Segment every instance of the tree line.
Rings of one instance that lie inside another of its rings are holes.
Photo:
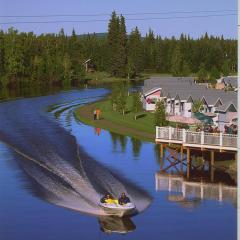
[[[142,36],[137,26],[127,35],[125,19],[121,14],[120,16],[113,12],[108,25],[108,31],[105,37],[98,37],[97,34],[88,34],[82,37],[78,36],[73,29],[71,36],[65,34],[62,28],[58,34],[45,34],[37,35],[32,32],[19,32],[15,29],[11,28],[6,31],[0,31],[0,87],[14,87],[32,84],[59,85],[70,85],[77,84],[85,79],[85,74],[84,62],[90,58],[92,63],[97,71],[103,71],[107,72],[112,76],[121,77],[131,79],[137,78],[144,72],[170,73],[174,76],[183,76],[196,75],[201,82],[214,80],[221,75],[228,75],[232,72],[237,72],[237,40],[220,37],[209,36],[207,33],[198,39],[194,39],[187,35],[182,34],[178,40],[174,37],[170,38],[163,38],[156,34],[150,29],[146,35]]]

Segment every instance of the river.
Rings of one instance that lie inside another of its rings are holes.
[[[5,240],[22,239],[123,239],[152,239],[157,238],[166,239],[236,239],[236,233],[237,229],[236,190],[233,179],[227,174],[216,170],[216,176],[224,175],[225,182],[212,182],[205,177],[204,184],[200,184],[199,178],[203,179],[202,175],[208,175],[208,166],[202,170],[200,175],[198,170],[192,171],[192,179],[186,179],[186,168],[183,164],[181,170],[182,175],[178,174],[178,165],[168,167],[172,160],[167,149],[165,149],[165,157],[161,160],[159,153],[159,147],[152,143],[146,142],[87,126],[76,120],[73,113],[75,107],[84,104],[101,99],[109,92],[105,89],[84,89],[67,91],[45,96],[30,98],[26,98],[0,103],[0,172],[0,238]],[[136,204],[137,212],[135,216],[122,219],[108,216],[98,205],[99,197],[106,192],[110,192],[116,197],[123,191],[127,193],[132,201]],[[164,172],[158,171],[165,167],[168,171]]]

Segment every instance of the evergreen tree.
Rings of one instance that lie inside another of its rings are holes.
[[[2,31],[0,31],[0,76],[3,76],[5,74],[4,65],[5,65],[4,63],[5,59],[4,50],[4,32]]]
[[[108,42],[108,46],[109,58],[108,69],[112,76],[119,76],[119,65],[120,61],[119,57],[120,53],[120,28],[119,17],[117,16],[115,10],[112,14],[108,27],[108,34],[107,38]]]
[[[181,76],[185,77],[190,76],[191,72],[191,71],[188,64],[185,62],[184,62],[182,67]]]
[[[127,90],[123,84],[122,85],[120,88],[119,94],[117,100],[117,110],[121,113],[123,114],[121,115],[125,115],[127,100]]]
[[[172,56],[172,60],[171,65],[172,65],[171,72],[173,75],[174,76],[180,76],[182,71],[182,56],[181,54],[180,47],[181,46],[177,45],[174,51]]]
[[[220,78],[220,73],[216,67],[215,65],[214,68],[213,66],[210,72],[210,80],[212,83],[216,83],[216,80]]]
[[[119,87],[115,85],[116,86],[113,86],[111,94],[111,103],[113,111],[117,111],[118,98],[119,94]]]
[[[197,73],[198,82],[206,82],[208,77],[208,74],[203,63],[200,65],[199,71]]]
[[[142,109],[142,103],[140,97],[140,93],[138,92],[139,93],[135,93],[133,94],[132,103],[132,111],[135,113],[137,113],[141,111]]]
[[[127,62],[127,35],[126,31],[125,20],[123,16],[121,14],[120,23],[120,38],[119,55],[119,74],[121,77],[125,77],[126,76]]]
[[[143,55],[142,48],[141,36],[139,31],[137,27],[131,32],[129,39],[128,54],[128,78],[135,78],[139,75],[142,70],[142,64],[143,66],[142,59]]]
[[[161,100],[156,103],[156,107],[154,117],[155,126],[165,126],[167,123],[166,117],[165,106],[164,101]]]
[[[229,67],[229,65],[227,61],[226,60],[223,64],[222,68],[222,72],[223,76],[228,76],[230,72]]]

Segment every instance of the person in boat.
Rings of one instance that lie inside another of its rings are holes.
[[[122,193],[119,199],[118,198],[118,202],[121,206],[122,205],[129,203],[130,203],[130,201],[129,197],[127,197],[125,193]]]
[[[113,203],[114,201],[114,200],[111,194],[106,194],[105,196],[101,198],[100,202],[103,203]]]

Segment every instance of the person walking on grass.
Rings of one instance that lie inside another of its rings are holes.
[[[93,118],[95,121],[97,117],[97,113],[96,108],[93,113]]]
[[[100,109],[98,107],[96,110],[96,117],[98,121],[100,118]]]

